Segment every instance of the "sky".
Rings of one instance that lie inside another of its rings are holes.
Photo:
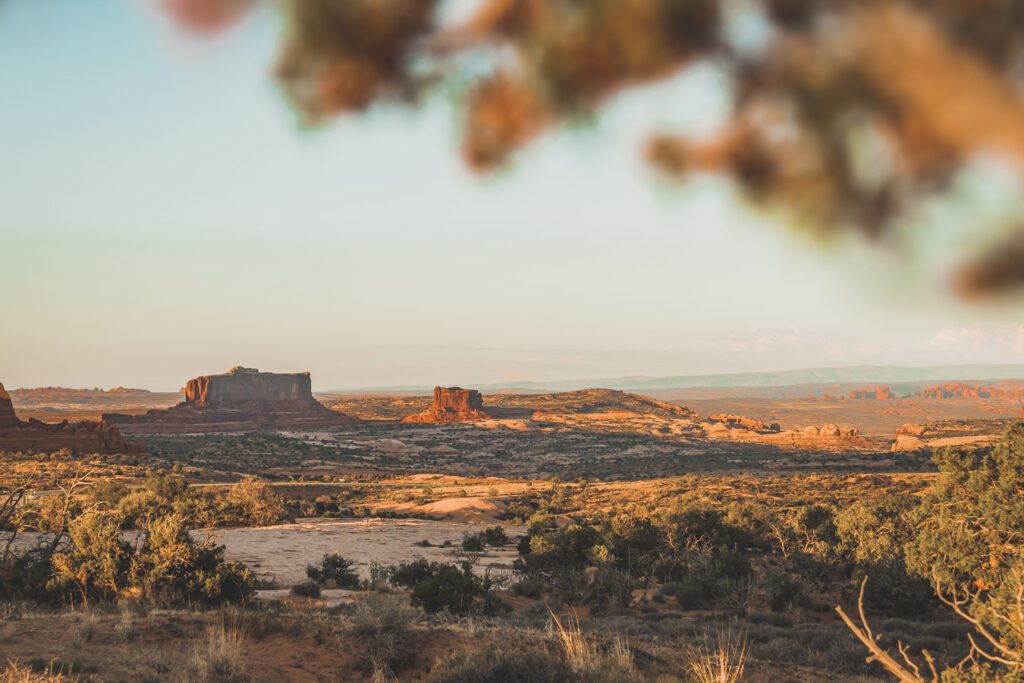
[[[189,378],[241,365],[275,371],[312,371],[314,389],[730,372],[881,363],[914,365],[1020,361],[1024,356],[1024,322],[1020,303],[969,304],[955,300],[937,264],[956,258],[965,226],[998,221],[1020,191],[995,164],[981,159],[954,189],[952,203],[922,214],[918,228],[885,248],[852,240],[822,246],[741,203],[722,179],[706,177],[671,187],[644,166],[641,147],[651,130],[710,131],[729,113],[729,92],[713,66],[699,65],[662,84],[626,94],[588,124],[555,131],[529,148],[510,168],[492,177],[474,176],[458,159],[458,116],[442,93],[417,110],[383,106],[314,131],[303,129],[269,77],[280,27],[272,14],[261,12],[214,39],[188,35],[163,17],[152,0],[6,0],[0,4],[0,377],[7,388],[56,385],[177,389]]]

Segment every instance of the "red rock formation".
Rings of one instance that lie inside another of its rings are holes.
[[[926,448],[926,445],[922,438],[927,430],[925,426],[914,423],[906,423],[899,428],[896,433],[896,437],[890,449],[893,453],[902,452],[911,452],[920,451]]]
[[[859,430],[854,427],[840,427],[832,423],[828,423],[819,427],[815,426],[804,427],[796,431],[800,436],[823,438],[851,438],[859,436]]]
[[[482,396],[479,391],[463,389],[458,387],[438,387],[434,389],[432,406],[424,411],[404,418],[403,422],[412,423],[448,423],[489,419],[491,415],[485,410]]]
[[[999,384],[1009,385],[1009,389],[996,386],[973,385],[955,382],[929,386],[914,394],[919,398],[932,399],[990,399],[1013,400],[1024,398],[1024,393],[1015,382],[1000,382]]]
[[[0,383],[0,429],[5,429],[18,427],[20,422],[15,413],[11,399],[9,395]]]
[[[993,398],[998,391],[989,387],[968,385],[960,383],[948,383],[944,385],[933,385],[925,388],[915,394],[920,398],[935,399],[967,398],[984,399]]]
[[[904,423],[896,432],[897,436],[904,435],[919,437],[925,433],[926,427],[920,424],[914,423]]]
[[[713,423],[720,423],[732,428],[738,428],[762,432],[778,432],[782,429],[778,423],[767,423],[742,416],[726,414],[717,414],[709,416],[708,420]]]
[[[897,396],[890,386],[879,387],[860,389],[850,391],[848,395],[851,400],[883,400],[896,399]]]
[[[202,431],[240,431],[264,429],[299,429],[348,425],[356,422],[354,418],[326,407],[312,396],[310,373],[267,373],[237,366],[223,375],[202,376],[189,380],[185,389],[186,401],[166,410],[150,410],[141,415],[103,414],[103,418],[130,433],[156,433]]]
[[[77,453],[119,453],[141,451],[140,445],[126,443],[119,430],[104,422],[89,421],[70,423],[66,420],[60,423],[45,423],[35,419],[21,421],[16,415],[9,395],[0,383],[0,451],[38,451],[49,452],[67,449]]]
[[[197,406],[244,409],[263,404],[271,409],[296,408],[318,404],[312,396],[310,373],[262,373],[254,369],[235,367],[226,374],[197,377],[188,381],[185,391],[186,398],[185,403]]]

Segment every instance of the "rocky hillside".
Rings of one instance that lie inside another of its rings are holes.
[[[598,388],[567,392],[540,394],[496,394],[487,396],[488,405],[512,412],[568,413],[585,414],[623,412],[672,418],[693,418],[697,415],[686,407],[623,391]]]

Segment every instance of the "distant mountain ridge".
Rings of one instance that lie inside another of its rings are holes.
[[[632,391],[690,388],[767,387],[807,384],[886,384],[908,382],[922,382],[1024,379],[1024,364],[966,364],[960,365],[915,367],[888,365],[871,365],[800,369],[779,371],[684,375],[663,377],[632,376],[561,381],[527,381],[479,384],[469,383],[465,384],[485,392],[506,391],[570,391],[596,387]],[[403,386],[349,388],[316,393],[407,393],[432,392],[433,385],[409,385]]]

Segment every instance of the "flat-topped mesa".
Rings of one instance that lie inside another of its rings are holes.
[[[438,386],[434,388],[432,405],[426,411],[405,417],[402,422],[413,423],[445,423],[484,420],[493,417],[484,409],[483,398],[479,391],[457,387],[442,387]]]
[[[223,374],[202,376],[189,380],[185,388],[185,401],[165,410],[150,410],[141,415],[104,414],[103,418],[130,433],[164,433],[202,431],[249,431],[263,429],[302,429],[348,425],[355,422],[354,418],[328,408],[312,396],[310,373],[271,373],[238,366]]]
[[[257,406],[271,408],[300,409],[304,407],[323,407],[312,397],[310,373],[269,373],[238,366],[224,374],[201,376],[188,381],[185,392],[185,404],[199,407],[246,408]]]
[[[9,395],[0,383],[0,451],[34,451],[51,452],[61,450],[69,450],[76,453],[123,453],[143,450],[139,445],[126,443],[119,430],[104,422],[88,421],[70,423],[66,420],[60,423],[45,423],[35,419],[23,421],[18,418]]]

